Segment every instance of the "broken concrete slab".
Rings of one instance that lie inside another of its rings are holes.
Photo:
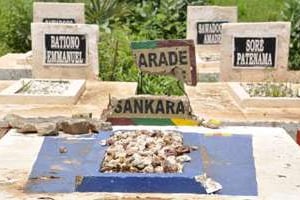
[[[57,116],[58,117],[40,118],[41,117],[35,118],[27,118],[14,114],[9,114],[4,117],[3,122],[7,124],[11,128],[15,128],[20,133],[36,133],[41,136],[49,136],[58,135],[58,131],[63,131],[64,133],[76,135],[79,134],[84,134],[92,132],[97,133],[102,130],[105,131],[112,130],[111,123],[104,121],[100,119],[80,118],[73,118]]]

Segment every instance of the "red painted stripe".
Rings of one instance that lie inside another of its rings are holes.
[[[196,63],[196,56],[194,42],[193,44],[189,46],[190,60],[191,64],[190,62],[191,66],[191,72],[192,86],[196,86],[197,84],[197,78]]]
[[[133,120],[128,118],[108,118],[107,121],[112,123],[112,125],[135,125]]]
[[[300,129],[298,129],[297,132],[296,137],[296,141],[299,146],[300,144]]]
[[[157,40],[157,48],[165,47],[169,47],[184,46],[194,46],[194,41],[192,40]]]

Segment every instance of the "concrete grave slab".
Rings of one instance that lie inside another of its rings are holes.
[[[33,7],[33,22],[57,23],[73,23],[84,24],[85,22],[85,18],[84,3],[71,3],[41,2],[34,2]]]
[[[192,158],[191,162],[185,163],[183,173],[101,173],[98,171],[106,150],[107,146],[101,146],[100,141],[109,137],[112,132],[102,132],[98,135],[71,139],[65,139],[54,137],[49,137],[45,139],[37,159],[30,175],[26,188],[27,192],[119,192],[132,193],[136,192],[159,193],[185,193],[206,194],[203,187],[195,181],[195,176],[205,173],[223,185],[223,190],[217,193],[220,195],[257,196],[257,189],[254,164],[252,152],[252,137],[248,135],[209,136],[199,133],[182,132],[185,145],[198,146],[198,150],[189,154]],[[69,151],[64,154],[60,154],[52,148],[56,146],[65,146]],[[50,177],[52,173],[56,178],[44,180],[37,180],[42,177]],[[71,165],[65,160],[75,163],[77,165]],[[219,147],[223,151],[217,151]],[[239,176],[234,175],[239,172]]]
[[[29,51],[23,54],[21,54],[19,55],[21,56],[16,59],[16,63],[19,65],[32,65],[32,51]]]
[[[158,193],[131,193],[83,192],[61,193],[29,193],[25,191],[26,184],[36,162],[40,159],[39,155],[42,150],[49,155],[59,154],[58,148],[64,143],[55,143],[52,150],[46,152],[46,138],[33,135],[27,135],[17,134],[13,129],[0,140],[0,197],[3,199],[26,199],[51,198],[59,200],[62,199],[130,199],[142,198],[163,199],[233,199],[241,200],[244,199],[280,199],[287,198],[293,200],[298,200],[300,193],[300,189],[299,185],[300,175],[298,172],[300,169],[300,152],[299,147],[282,128],[253,127],[239,126],[222,127],[221,129],[215,130],[198,127],[184,127],[132,126],[126,127],[112,127],[116,130],[130,130],[134,129],[161,130],[176,130],[189,133],[196,132],[212,141],[219,141],[220,143],[236,134],[242,138],[248,138],[250,133],[252,137],[253,156],[255,167],[258,196],[214,195],[188,194],[178,193],[168,194]],[[69,167],[71,173],[78,169],[78,164],[84,159],[93,159],[93,157],[80,156],[78,160],[71,159],[76,152],[81,155],[89,153],[86,151],[80,151],[75,148],[71,148],[68,155],[62,154],[60,160],[64,160],[64,165]],[[83,136],[69,136],[64,135],[48,139],[48,144],[51,144],[50,140],[64,142],[71,146],[75,146],[80,141],[85,140],[85,145],[93,140],[93,138],[87,135]],[[55,176],[55,170],[63,170],[60,166],[44,164],[45,168],[44,174],[54,172],[53,177]],[[240,150],[245,151],[243,143],[234,143],[232,149],[238,146]],[[217,148],[209,145],[208,149],[213,148],[222,155],[223,148]],[[54,178],[50,179],[44,177],[43,181],[46,185],[47,180],[51,182],[59,180]],[[65,181],[63,187],[73,183]],[[88,151],[94,148],[86,145]],[[235,178],[239,176],[240,173],[235,173]],[[99,143],[94,147],[101,148]],[[231,179],[227,179],[228,182],[232,183]],[[218,157],[218,154],[212,155]],[[80,148],[85,148],[81,145]],[[239,150],[234,153],[239,153]],[[50,189],[46,187],[43,189]]]
[[[221,81],[232,81],[249,82],[253,81],[258,82],[264,81],[272,79],[271,81],[288,81],[297,80],[298,73],[288,71],[288,59],[290,31],[290,22],[262,22],[260,23],[228,23],[223,25],[221,55],[221,61],[222,65],[220,68],[220,77]]]
[[[97,25],[73,24],[60,24],[38,23],[32,23],[31,25],[32,39],[33,37],[32,46],[33,65],[32,72],[34,78],[56,78],[79,79],[94,79],[99,75],[98,60],[98,47],[99,31]]]
[[[24,54],[20,53],[9,53],[1,57],[0,58],[0,80],[18,80],[21,78],[31,78],[32,76],[32,68],[30,64],[25,62],[19,63],[18,60],[22,58],[24,62]]]
[[[300,106],[300,98],[298,97],[250,97],[250,96],[239,82],[229,82],[231,83],[226,83],[228,84],[228,88],[232,96],[241,107],[244,108],[258,107],[259,108],[299,108]],[[298,84],[293,87],[300,89],[300,85]]]
[[[187,39],[193,39],[195,43],[196,51],[197,70],[198,74],[203,74],[219,72],[220,60],[220,50],[222,23],[237,22],[237,7],[206,6],[188,6],[187,11]]]
[[[51,79],[22,79],[0,92],[0,103],[3,104],[75,104],[85,89],[85,80]],[[42,85],[43,84],[48,84],[45,87],[41,86],[41,88],[37,89],[38,85]],[[55,86],[52,85],[55,84],[56,88],[50,88]],[[60,86],[59,89],[57,86]]]

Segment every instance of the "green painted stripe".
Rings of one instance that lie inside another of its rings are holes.
[[[132,118],[133,121],[135,125],[152,125],[163,126],[174,125],[174,124],[171,119],[165,118],[157,119],[159,118]]]
[[[151,40],[153,41],[149,41],[135,42],[131,42],[131,49],[152,49],[157,47],[157,41]]]

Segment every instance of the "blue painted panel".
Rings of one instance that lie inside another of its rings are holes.
[[[184,133],[184,143],[187,145],[199,146],[198,150],[191,153],[192,162],[185,164],[183,173],[154,174],[132,173],[100,173],[99,170],[106,148],[100,145],[100,141],[109,137],[110,132],[104,132],[97,135],[82,136],[82,138],[69,140],[65,138],[53,137],[46,137],[30,175],[26,188],[30,192],[72,192],[76,191],[83,192],[148,192],[193,193],[204,194],[204,189],[194,180],[194,176],[199,175],[205,172],[214,179],[222,184],[223,188],[219,193],[225,195],[238,195],[253,196],[257,195],[257,187],[253,157],[251,136],[234,135],[229,137],[213,136],[215,137],[207,137],[202,134],[196,133]],[[84,177],[81,183],[75,187],[75,176],[82,176]],[[69,151],[65,154],[60,154],[58,150],[60,146],[65,146]],[[43,179],[31,179],[38,177],[45,177],[47,176],[54,176],[60,178],[47,180]]]
[[[96,139],[92,136],[86,136],[86,138],[72,139],[68,139],[57,137],[45,137],[43,144],[33,167],[28,181],[26,185],[26,191],[33,192],[74,192],[75,186],[75,175],[80,174],[81,167],[85,161],[85,158],[92,149],[94,143]],[[58,151],[60,147],[66,147],[69,152],[62,154]]]
[[[235,135],[230,137],[221,137],[217,136],[209,137],[204,137],[202,148],[206,149],[208,154],[209,160],[208,164],[204,166],[204,170],[209,176],[214,178],[217,181],[222,184],[223,188],[218,194],[234,195],[251,196],[257,196],[257,187],[255,166],[253,157],[252,146],[252,137],[248,135]]]
[[[84,177],[82,184],[77,187],[75,191],[82,192],[97,192],[101,191],[110,192],[120,192],[139,193],[143,192],[148,193],[187,193],[206,194],[205,190],[199,183],[195,182],[194,177],[181,177],[174,175],[173,177],[157,176],[118,176],[118,174],[107,176],[90,176]]]

